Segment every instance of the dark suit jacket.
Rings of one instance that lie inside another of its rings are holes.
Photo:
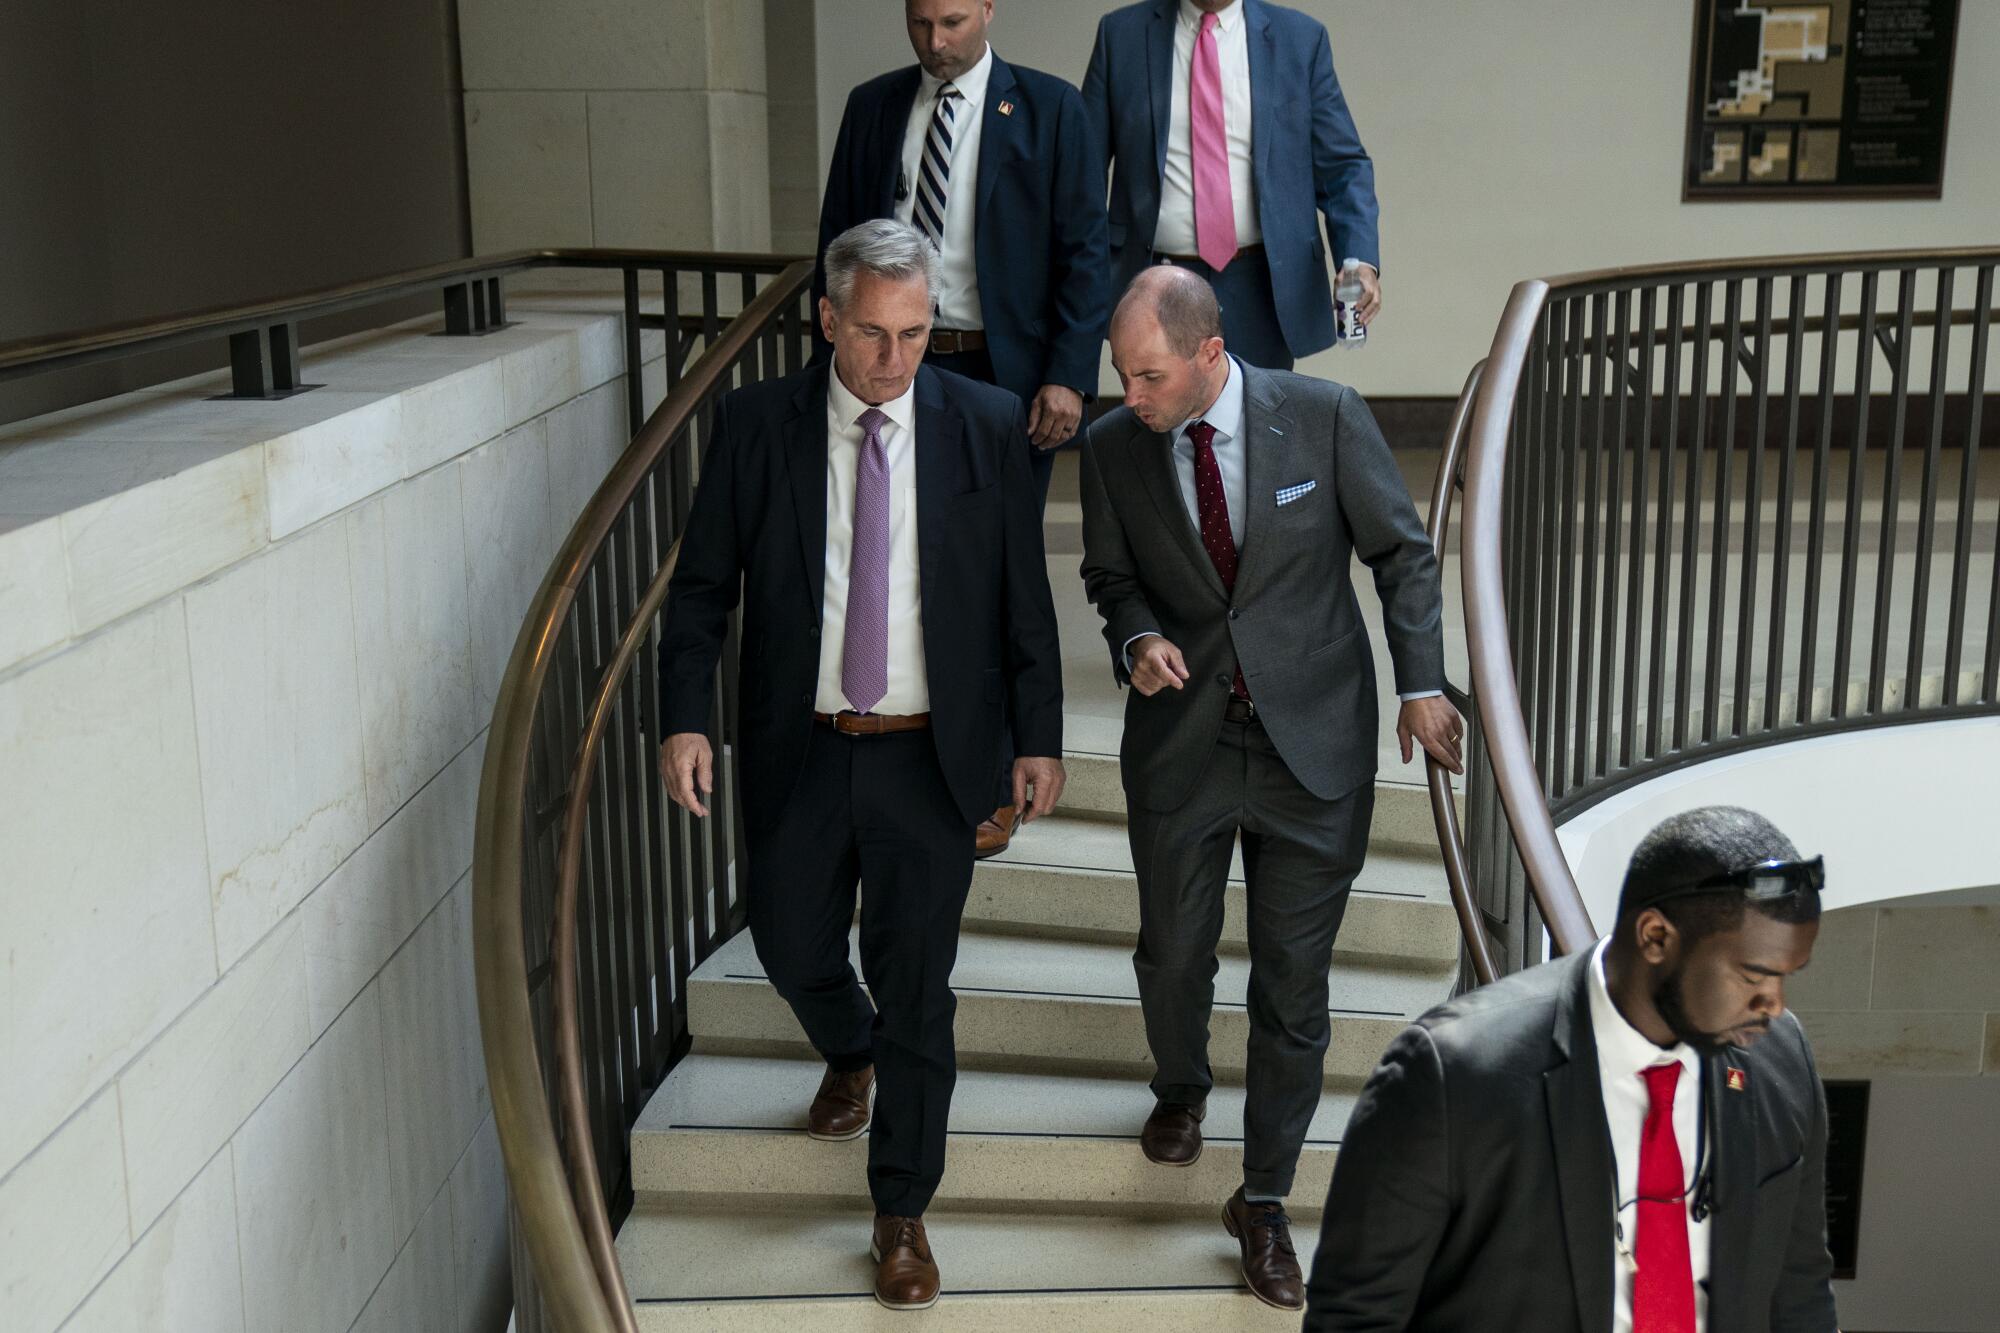
[[[1399,694],[1444,688],[1438,564],[1401,475],[1362,397],[1340,384],[1244,365],[1247,514],[1234,597],[1227,594],[1186,510],[1167,435],[1152,432],[1122,406],[1091,426],[1081,462],[1086,591],[1103,618],[1115,675],[1126,684],[1123,647],[1135,634],[1157,630],[1182,651],[1192,676],[1183,689],[1128,695],[1121,754],[1127,792],[1151,810],[1173,810],[1191,791],[1222,728],[1234,663],[1239,663],[1270,737],[1295,777],[1315,795],[1329,800],[1371,779],[1377,768],[1377,709],[1372,652],[1349,574],[1354,554],[1374,570]],[[1311,492],[1280,505],[1278,490],[1312,481]]]
[[[827,522],[827,365],[739,389],[722,397],[666,600],[661,650],[662,706],[666,733],[709,731],[715,672],[731,611],[742,601],[739,731],[745,817],[753,826],[776,818],[797,782],[811,730],[819,671]],[[968,824],[990,817],[1004,697],[1019,755],[1061,755],[1061,659],[1021,403],[1005,391],[925,366],[916,379],[916,478],[923,634],[935,745],[946,780]]]
[[[1380,267],[1374,172],[1341,92],[1325,26],[1305,14],[1261,0],[1244,0],[1251,80],[1253,170],[1260,226],[1280,325],[1293,356],[1302,357],[1333,344],[1332,291],[1318,225],[1322,215],[1335,264],[1352,257]],[[1141,0],[1102,18],[1082,92],[1101,160],[1112,165],[1109,223],[1114,286],[1119,291],[1150,259],[1157,224],[1170,118],[1177,0]]]
[[[1029,402],[1044,384],[1064,385],[1090,397],[1097,390],[1100,353],[1112,301],[1108,285],[1103,160],[1094,153],[1077,89],[1050,74],[1005,63],[995,53],[983,108],[974,232],[977,283],[996,382]],[[892,217],[908,119],[920,86],[921,69],[913,64],[861,84],[849,96],[838,135],[820,215],[819,254],[846,229],[871,219]],[[824,293],[824,269],[815,278],[815,295]]]
[[[1606,1333],[1613,1319],[1612,1163],[1587,992],[1590,954],[1585,951],[1472,992],[1425,1015],[1393,1043],[1363,1090],[1340,1149],[1309,1289],[1307,1331],[1469,1333],[1533,1328],[1538,1333]],[[1721,1070],[1711,1070],[1715,1209],[1710,1224],[1709,1333],[1833,1333],[1836,1324],[1825,1235],[1823,1171],[1827,1126],[1824,1098],[1803,1030],[1788,1013],[1757,1046],[1720,1057],[1747,1076],[1743,1091],[1725,1090]]]

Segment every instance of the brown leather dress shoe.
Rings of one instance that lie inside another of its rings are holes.
[[[975,841],[975,859],[983,859],[997,854],[1006,849],[1019,825],[1019,809],[1011,804],[998,808],[993,817],[977,825]]]
[[[870,1255],[879,1264],[874,1294],[879,1304],[891,1310],[920,1310],[929,1308],[937,1302],[940,1291],[940,1275],[928,1243],[922,1219],[877,1214],[874,1221]]]
[[[1239,1240],[1241,1251],[1241,1271],[1251,1293],[1266,1305],[1289,1311],[1302,1310],[1304,1303],[1304,1281],[1289,1232],[1290,1220],[1278,1204],[1246,1202],[1241,1187],[1224,1206],[1223,1217],[1228,1233]]]
[[[1196,1106],[1160,1100],[1143,1126],[1140,1142],[1143,1154],[1150,1161],[1164,1166],[1185,1167],[1194,1164],[1201,1155],[1203,1143],[1200,1125],[1205,1116],[1205,1104]]]
[[[808,1111],[807,1131],[810,1138],[823,1141],[848,1141],[859,1136],[868,1129],[871,1118],[874,1071],[871,1065],[855,1071],[841,1072],[828,1068]]]

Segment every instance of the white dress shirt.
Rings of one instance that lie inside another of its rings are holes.
[[[942,279],[937,298],[936,328],[971,330],[984,329],[983,312],[977,288],[974,221],[977,199],[978,164],[986,94],[994,55],[989,43],[977,64],[953,83],[961,97],[954,105],[949,180],[944,183],[946,195],[942,253]],[[912,222],[922,155],[941,82],[924,71],[903,140],[902,171],[908,195],[895,203],[895,218],[906,223]]]
[[[923,640],[917,519],[913,385],[902,396],[879,406],[888,419],[880,431],[889,467],[891,491],[887,693],[872,711],[886,716],[929,712],[927,666]],[[846,612],[852,550],[854,505],[859,456],[865,434],[858,421],[868,406],[844,386],[837,372],[828,375],[827,427],[828,441],[825,571],[820,661],[815,711],[831,714],[852,708],[842,686]]]
[[[1160,210],[1152,248],[1157,252],[1185,255],[1198,254],[1194,207],[1190,102],[1192,58],[1204,13],[1189,0],[1181,0],[1175,31],[1170,120],[1161,185]],[[1246,18],[1242,0],[1235,0],[1218,14],[1216,34],[1232,200],[1239,248],[1261,241],[1256,203],[1252,153],[1252,106]]]
[[[1641,1071],[1654,1065],[1680,1062],[1684,1069],[1676,1085],[1673,1119],[1684,1175],[1683,1188],[1691,1197],[1696,1177],[1695,1151],[1701,1098],[1699,1057],[1684,1043],[1662,1050],[1624,1019],[1609,995],[1604,962],[1609,940],[1600,941],[1592,956],[1589,987],[1592,1029],[1597,1053],[1603,1101],[1614,1155],[1617,1204],[1624,1205],[1614,1220],[1614,1245],[1605,1260],[1612,1265],[1614,1293],[1613,1333],[1633,1333],[1632,1271],[1623,1254],[1637,1251],[1637,1185],[1641,1136],[1650,1099]],[[1707,1283],[1710,1266],[1710,1221],[1694,1221],[1684,1202],[1682,1212],[1687,1218],[1698,1333],[1706,1329]],[[1622,1242],[1615,1238],[1620,1223],[1624,1229]]]
[[[1195,447],[1188,429],[1198,419],[1215,429],[1211,444],[1222,483],[1232,540],[1240,552],[1245,542],[1248,500],[1247,447],[1242,439],[1245,414],[1245,385],[1241,364],[1232,356],[1228,357],[1228,379],[1214,402],[1202,416],[1184,421],[1171,435],[1171,445],[1181,497],[1198,536],[1200,531],[1199,503],[1197,498]],[[1433,689],[1398,696],[1404,701],[1441,695]],[[1131,663],[1131,647],[1143,633],[1125,643],[1127,670]]]

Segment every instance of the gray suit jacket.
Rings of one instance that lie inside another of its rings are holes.
[[[1151,810],[1172,811],[1190,794],[1219,735],[1234,667],[1239,664],[1267,731],[1294,776],[1315,795],[1328,800],[1371,780],[1376,770],[1377,712],[1372,653],[1350,578],[1350,557],[1356,553],[1374,572],[1399,694],[1443,689],[1440,579],[1430,544],[1386,443],[1361,396],[1342,385],[1244,365],[1247,515],[1234,597],[1226,593],[1188,514],[1173,466],[1170,441],[1121,407],[1092,425],[1083,448],[1084,582],[1101,616],[1118,681],[1128,683],[1122,648],[1135,634],[1157,630],[1184,653],[1191,676],[1183,689],[1128,695],[1121,758],[1127,794]],[[1313,490],[1280,506],[1277,492],[1308,482]]]
[[[1589,950],[1470,992],[1426,1014],[1391,1044],[1357,1101],[1340,1147],[1309,1287],[1305,1333],[1471,1333],[1532,1329],[1539,1333],[1604,1333],[1614,1321],[1613,1164],[1588,999]],[[1709,1079],[1713,1197],[1707,1328],[1713,1333],[1836,1333],[1823,1184],[1827,1131],[1826,1104],[1803,1029],[1788,1012],[1756,1046],[1718,1055]],[[1728,1090],[1729,1069],[1741,1070],[1740,1090]]]

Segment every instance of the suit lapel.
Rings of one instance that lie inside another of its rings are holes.
[[[921,605],[933,605],[932,591],[948,537],[949,516],[947,507],[960,471],[962,419],[943,393],[941,380],[936,372],[924,366],[917,372],[914,459],[915,463]],[[927,660],[944,662],[950,645],[930,642],[930,630],[945,618],[941,616],[925,615]]]
[[[991,65],[984,107],[980,109],[982,127],[977,167],[976,220],[984,218],[998,173],[995,165],[1013,156],[1008,151],[1026,131],[1016,128],[1017,119],[1025,124],[1027,117],[1001,113],[998,108],[1003,101],[1017,101],[1017,83],[1011,68],[995,54]],[[985,229],[974,225],[976,234],[984,235]]]
[[[1145,430],[1142,426],[1129,440],[1135,463],[1164,525],[1175,538],[1202,581],[1218,597],[1227,598],[1227,591],[1201,543],[1181,490],[1176,468],[1171,436]]]
[[[912,64],[891,87],[879,106],[881,118],[877,127],[877,150],[880,154],[881,168],[872,176],[878,183],[876,217],[893,217],[896,211],[895,187],[903,169],[903,156],[909,120],[921,82],[921,68]],[[914,192],[916,184],[914,180],[904,180],[905,187]]]
[[[1305,479],[1290,417],[1283,410],[1285,396],[1274,378],[1255,368],[1244,364],[1244,415],[1240,426],[1245,465],[1245,536],[1238,573],[1237,599],[1248,600],[1269,562],[1263,549],[1270,544],[1259,536],[1269,531],[1277,512],[1276,489]]]
[[[1155,153],[1155,182],[1161,182],[1164,176],[1164,164],[1171,121],[1171,97],[1175,71],[1174,46],[1179,0],[1159,0],[1148,30],[1148,66]]]
[[[1253,177],[1257,185],[1259,200],[1263,197],[1263,164],[1268,158],[1274,130],[1273,86],[1276,82],[1277,51],[1269,17],[1257,0],[1244,0],[1244,17],[1248,26],[1246,48],[1249,64],[1252,117],[1251,133]]]
[[[1587,994],[1589,953],[1578,955],[1559,1002],[1551,1039],[1566,1060],[1543,1074],[1569,1266],[1580,1328],[1609,1329],[1613,1316],[1610,1209],[1615,1188],[1609,1137]]]
[[[799,529],[802,556],[812,593],[811,603],[816,623],[824,607],[828,446],[826,420],[829,367],[822,362],[794,395],[791,412],[784,423],[784,452]]]
[[[1747,1279],[1743,1266],[1759,1219],[1752,1216],[1760,1169],[1757,1154],[1761,1131],[1761,1081],[1748,1081],[1743,1091],[1730,1091],[1726,1085],[1727,1070],[1744,1067],[1741,1052],[1731,1049],[1713,1062],[1708,1072],[1715,1081],[1710,1094],[1714,1117],[1708,1149],[1713,1159],[1713,1209],[1710,1232],[1709,1301],[1707,1327],[1711,1333],[1723,1333],[1757,1325],[1742,1305]]]

